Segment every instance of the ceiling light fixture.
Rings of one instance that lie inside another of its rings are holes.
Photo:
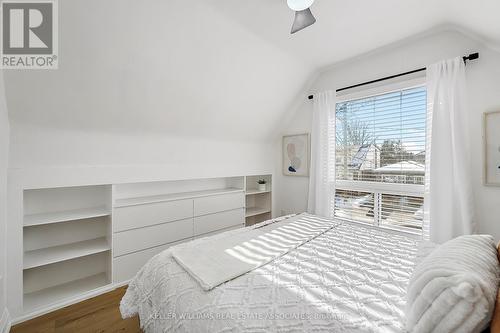
[[[291,34],[293,34],[309,26],[310,26],[316,22],[316,20],[311,11],[310,8],[314,2],[314,0],[287,0],[287,4],[289,8],[295,11],[295,18],[291,30]]]

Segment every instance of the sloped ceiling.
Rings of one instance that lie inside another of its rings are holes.
[[[294,15],[288,8],[285,0],[260,0],[244,1],[222,0],[207,0],[210,4],[242,24],[252,31],[288,52],[298,56],[305,62],[319,68],[344,60],[440,26],[447,25],[459,27],[477,34],[487,42],[500,44],[500,21],[497,13],[500,13],[500,1],[494,0],[471,1],[459,0],[316,0],[311,9],[317,20],[316,24],[292,36],[288,35]]]
[[[15,122],[53,128],[143,133],[152,132],[168,135],[210,137],[241,140],[264,140],[272,137],[272,133],[307,81],[320,68],[444,24],[459,25],[476,33],[488,42],[500,44],[500,2],[496,0],[473,1],[437,0],[317,0],[312,9],[318,20],[315,25],[294,35],[288,35],[293,15],[284,0],[106,0],[59,1],[59,47],[60,69],[53,71],[8,71],[5,75],[9,116]]]
[[[203,0],[150,0],[146,1],[128,0],[73,0],[59,2],[59,70],[12,71],[6,72],[7,98],[11,119],[18,123],[29,123],[46,127],[83,130],[160,133],[171,136],[194,136],[246,140],[264,140],[292,98],[299,92],[312,69],[295,56],[281,49],[228,18]]]

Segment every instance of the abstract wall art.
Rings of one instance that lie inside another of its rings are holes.
[[[282,149],[283,153],[283,174],[290,176],[302,176],[304,177],[309,175],[309,151],[310,147],[309,140],[309,134],[305,133],[306,134],[288,135],[283,137],[283,145]]]

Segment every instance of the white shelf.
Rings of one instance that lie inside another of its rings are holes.
[[[24,217],[24,227],[64,222],[68,221],[85,219],[90,218],[106,216],[110,215],[109,210],[104,207],[92,207],[94,208],[89,208],[73,210],[56,212],[45,213],[26,215]]]
[[[150,196],[131,198],[119,199],[115,200],[114,207],[122,207],[145,204],[186,199],[216,195],[226,194],[238,192],[243,192],[243,189],[233,188],[226,188],[220,189],[189,192],[175,193],[160,195]]]
[[[258,215],[271,212],[272,211],[268,208],[254,207],[247,207],[245,217],[249,217]]]
[[[59,262],[103,252],[110,250],[110,246],[105,237],[100,238],[57,246],[36,250],[25,252],[24,257],[24,263],[23,268],[28,269],[42,266]]]
[[[104,286],[108,284],[106,273],[102,273],[84,278],[34,292],[25,294],[23,307],[26,313],[40,307],[45,307],[50,304],[66,299],[71,298]]]
[[[246,195],[253,195],[257,194],[270,193],[271,191],[272,190],[267,190],[261,191],[257,189],[249,189],[246,191]]]

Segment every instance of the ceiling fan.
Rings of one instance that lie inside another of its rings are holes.
[[[293,34],[309,26],[310,26],[316,22],[316,20],[311,11],[310,8],[314,2],[314,0],[287,0],[287,4],[289,8],[295,11],[295,18],[291,30],[291,34]]]

